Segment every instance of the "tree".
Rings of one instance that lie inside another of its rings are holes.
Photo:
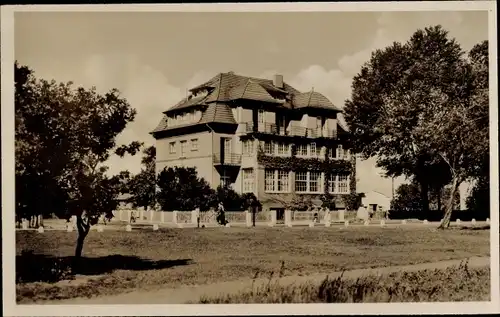
[[[420,196],[420,189],[416,183],[412,182],[407,184],[402,184],[397,188],[396,193],[394,198],[391,202],[391,209],[398,211],[419,211],[423,210],[421,201]]]
[[[168,167],[159,173],[157,183],[160,190],[157,194],[157,200],[163,211],[171,211],[175,210],[184,211],[189,211],[198,208],[203,211],[208,209],[217,205],[217,197],[216,193],[204,179],[199,177],[195,168],[187,167]]]
[[[406,44],[395,43],[384,50],[378,50],[373,53],[370,61],[363,66],[360,73],[354,78],[352,100],[346,101],[346,120],[351,128],[355,150],[365,157],[377,157],[377,165],[385,169],[388,175],[414,177],[419,183],[423,211],[428,210],[428,196],[429,184],[433,182],[440,184],[446,183],[446,175],[439,175],[439,180],[435,181],[435,174],[431,172],[435,166],[447,166],[451,182],[451,194],[446,207],[446,212],[440,228],[448,227],[452,210],[454,194],[461,182],[473,174],[481,159],[479,153],[488,152],[484,145],[488,122],[488,104],[485,98],[487,86],[487,77],[483,73],[487,66],[487,43],[471,51],[469,60],[464,58],[464,53],[454,39],[448,39],[448,33],[439,26],[416,31]],[[482,146],[477,147],[471,142],[477,136]]]
[[[415,215],[422,213],[425,218],[429,215],[426,210],[422,207],[420,188],[417,182],[414,180],[407,184],[402,184],[397,188],[395,197],[391,202],[391,209],[397,211],[403,211],[409,214],[413,213]],[[441,197],[431,197],[430,204],[433,208],[433,212],[441,214],[440,204],[438,199],[448,200],[450,196],[451,191],[449,186],[447,186],[442,189]],[[460,196],[457,191],[454,196],[453,205],[453,209],[458,209],[460,202]]]
[[[143,150],[143,156],[141,160],[143,167],[139,173],[132,177],[128,185],[129,193],[133,196],[129,199],[133,206],[133,207],[154,208],[156,201],[156,182],[155,167],[156,149],[153,145]]]
[[[450,75],[459,78],[451,84],[453,90],[447,91],[439,90],[427,87],[429,95],[425,97],[426,109],[422,113],[411,137],[414,148],[427,148],[434,156],[442,158],[446,163],[452,178],[449,195],[444,216],[438,228],[443,229],[449,226],[456,193],[461,183],[481,173],[486,160],[489,156],[488,127],[489,121],[487,92],[488,88],[486,72],[488,61],[488,43],[484,42],[475,46],[469,54],[469,59],[464,59],[458,63],[456,68],[448,70]],[[399,104],[406,108],[417,100],[421,100],[422,96],[416,95],[413,91],[408,94],[395,94],[390,102],[394,105]],[[425,86],[429,84],[422,81],[421,85]]]
[[[452,70],[457,69],[460,64],[462,53],[461,47],[452,39],[448,39],[447,32],[439,26],[416,31],[407,43],[402,44],[396,42],[384,49],[373,52],[370,60],[362,66],[360,73],[354,77],[352,87],[352,98],[346,101],[345,118],[351,129],[354,150],[365,158],[376,157],[378,166],[384,169],[387,176],[394,177],[400,176],[415,177],[420,185],[423,210],[428,210],[428,192],[436,174],[429,171],[436,165],[442,166],[442,159],[433,155],[423,147],[416,149],[409,138],[425,106],[425,98],[431,89],[451,93],[454,83],[460,80],[459,76],[453,76]],[[422,98],[404,107],[398,106],[388,101],[395,94],[405,95],[409,90]]]
[[[142,143],[136,142],[116,148],[116,138],[135,117],[136,112],[125,99],[121,98],[118,91],[114,89],[103,95],[97,93],[96,89],[73,88],[72,83],[57,83],[35,78],[34,74],[27,66],[21,66],[15,62],[15,112],[16,196],[17,204],[16,213],[21,216],[52,213],[65,217],[76,216],[77,220],[78,236],[75,257],[80,258],[84,240],[88,233],[91,225],[96,223],[99,216],[103,214],[111,214],[116,205],[115,199],[120,190],[120,176],[107,177],[105,173],[107,169],[103,164],[115,151],[122,156],[126,153],[135,154],[139,149]]]

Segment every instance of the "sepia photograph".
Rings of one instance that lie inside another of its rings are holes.
[[[4,315],[22,315],[269,314],[408,313],[427,312],[499,312],[498,127],[496,3],[491,1],[416,2],[154,5],[2,6],[2,222]],[[404,303],[434,304],[421,309]]]

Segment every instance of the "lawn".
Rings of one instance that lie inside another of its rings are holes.
[[[74,281],[55,281],[65,275],[60,274],[51,280],[51,272],[60,271],[64,273],[74,251],[76,232],[50,231],[43,233],[20,231],[16,232],[17,273],[24,272],[24,282],[18,275],[17,298],[19,303],[26,303],[38,300],[58,299],[112,294],[134,290],[173,287],[189,284],[202,284],[254,277],[257,271],[264,272],[276,271],[284,263],[283,275],[303,275],[361,268],[411,264],[463,258],[474,256],[489,256],[489,230],[457,230],[438,231],[433,227],[361,227],[337,228],[208,228],[162,229],[156,232],[149,229],[138,229],[132,232],[119,231],[91,232],[85,241],[83,271]],[[40,276],[49,276],[44,281],[40,281]],[[23,251],[34,253],[22,255]]]

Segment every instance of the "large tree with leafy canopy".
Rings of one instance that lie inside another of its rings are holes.
[[[25,66],[21,66],[16,62],[14,66],[15,70],[15,142],[16,174],[16,214],[26,217],[37,214],[53,214],[68,218],[73,215],[77,218],[78,237],[75,256],[80,258],[84,240],[93,224],[97,223],[98,218],[103,214],[111,215],[116,206],[116,197],[120,190],[122,181],[126,173],[111,177],[106,174],[107,167],[103,165],[113,153],[123,156],[127,153],[134,154],[139,150],[142,144],[137,142],[117,147],[116,138],[135,117],[136,112],[115,88],[104,95],[97,93],[96,89],[74,88],[71,82],[61,83],[36,78],[32,70]]]
[[[159,204],[164,211],[190,211],[198,208],[202,211],[206,211],[212,207],[216,207],[218,201],[216,191],[212,189],[206,180],[198,176],[196,169],[192,167],[167,167],[158,174],[157,179],[157,183],[159,190],[156,196]]]
[[[453,180],[456,188],[463,180],[454,178],[455,171],[450,165],[449,157],[443,151],[446,146],[449,151],[457,142],[448,142],[464,134],[457,125],[454,129],[444,127],[443,123],[458,124],[452,117],[462,107],[480,116],[478,110],[470,107],[473,95],[479,92],[479,84],[474,84],[477,71],[472,71],[471,62],[466,58],[459,44],[448,36],[448,32],[438,26],[416,31],[406,43],[394,43],[389,47],[373,52],[370,60],[363,65],[359,74],[354,77],[351,99],[346,101],[345,114],[346,120],[352,131],[354,150],[365,158],[376,157],[378,166],[383,168],[388,176],[404,176],[415,179],[420,185],[422,207],[425,213],[429,209],[428,191],[434,185],[443,186]],[[451,200],[443,223],[447,227],[451,205]],[[475,154],[466,151],[462,156],[472,158]],[[475,122],[473,127],[469,124],[468,133],[478,127]],[[448,113],[449,109],[449,117],[438,116],[438,113]],[[469,161],[466,165],[472,167],[473,163]]]

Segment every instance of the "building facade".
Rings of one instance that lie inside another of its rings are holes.
[[[230,186],[239,193],[254,193],[266,208],[283,208],[290,200],[307,198],[314,204],[320,204],[319,198],[328,193],[341,209],[342,196],[355,191],[355,159],[350,153],[347,129],[338,123],[337,115],[342,111],[320,93],[312,91],[303,93],[285,83],[281,75],[275,75],[273,79],[265,79],[246,77],[229,72],[219,74],[210,80],[190,90],[187,97],[165,112],[158,126],[151,132],[156,140],[156,173],[162,172],[163,168],[177,166],[196,167],[199,176],[208,181],[212,187]]]
[[[362,206],[366,208],[371,212],[384,211],[390,210],[391,198],[384,194],[376,191],[371,191],[364,193],[364,197],[362,197]]]

